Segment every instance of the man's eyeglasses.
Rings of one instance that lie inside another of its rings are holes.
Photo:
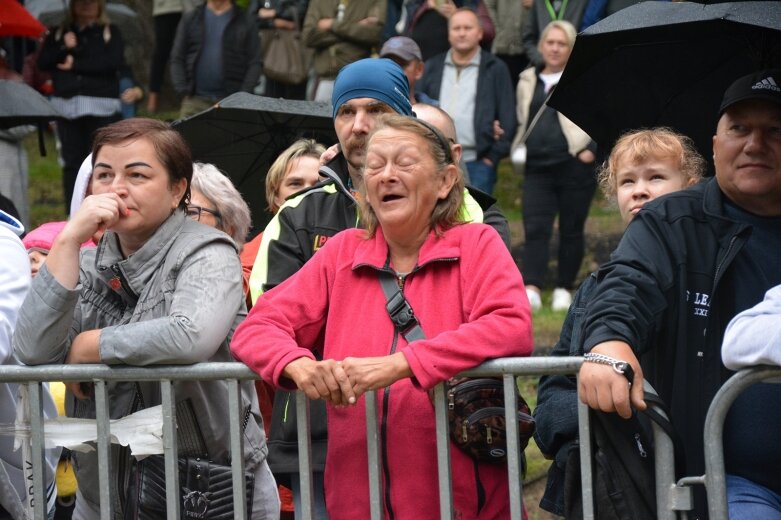
[[[186,215],[190,218],[196,221],[200,221],[203,212],[213,215],[217,219],[221,218],[221,214],[217,211],[199,206],[191,205],[186,207]]]

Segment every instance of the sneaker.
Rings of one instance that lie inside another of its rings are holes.
[[[539,311],[542,307],[542,302],[540,293],[533,289],[527,288],[526,292],[532,311]]]
[[[552,301],[552,311],[567,311],[572,303],[572,297],[571,293],[567,290],[563,288],[557,288],[553,290]]]

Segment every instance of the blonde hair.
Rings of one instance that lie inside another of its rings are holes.
[[[577,31],[573,24],[565,20],[554,20],[547,24],[541,34],[539,39],[538,48],[540,47],[550,31],[555,28],[559,29],[565,34],[570,50],[573,49],[577,35]]]
[[[111,38],[110,22],[106,7],[106,0],[95,0],[98,4],[98,14],[96,22],[99,26],[103,27],[103,38],[105,43],[109,42]],[[76,21],[75,4],[78,0],[70,0],[68,9],[62,23],[55,34],[55,39],[59,40],[70,30],[70,26]]]
[[[312,157],[319,160],[320,156],[325,152],[325,147],[321,144],[312,139],[300,139],[283,151],[272,164],[267,173],[265,183],[265,190],[268,210],[273,214],[277,213],[279,206],[275,201],[276,196],[288,171],[289,168],[293,161],[302,157]]]
[[[619,165],[628,162],[632,164],[657,159],[669,159],[675,162],[684,179],[684,185],[692,185],[701,179],[705,170],[705,161],[697,151],[691,138],[676,132],[666,126],[649,129],[633,130],[622,135],[616,142],[609,157],[598,170],[598,181],[607,199],[614,199],[617,192],[616,176]]]
[[[377,122],[368,139],[369,147],[371,146],[371,140],[376,133],[385,129],[391,129],[411,133],[422,138],[427,142],[431,156],[434,161],[436,169],[435,173],[440,174],[448,165],[454,165],[458,171],[455,182],[446,198],[438,200],[432,212],[430,219],[430,228],[436,231],[437,236],[441,236],[443,231],[465,222],[460,211],[463,201],[464,181],[458,166],[454,164],[452,152],[448,140],[438,129],[426,122],[412,117],[395,114],[388,114],[378,118]],[[379,224],[376,214],[367,201],[366,192],[366,183],[364,182],[361,188],[360,206],[361,220],[367,231],[367,237],[373,237]]]

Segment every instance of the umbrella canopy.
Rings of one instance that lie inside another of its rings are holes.
[[[142,37],[141,29],[137,13],[126,5],[112,2],[108,2],[105,6],[108,17],[110,22],[118,26],[125,40],[130,40]],[[27,0],[26,5],[30,12],[41,22],[47,26],[57,26],[61,24],[65,18],[68,8],[68,0]]]
[[[180,132],[190,145],[195,160],[213,164],[227,174],[250,206],[255,229],[262,229],[271,217],[265,210],[265,177],[269,168],[278,155],[299,138],[312,138],[327,146],[336,142],[330,104],[302,101],[268,98],[241,92],[227,97],[208,110],[174,123],[173,127]]]
[[[16,0],[0,0],[0,37],[13,36],[18,36],[36,38],[45,32],[46,28]]]
[[[564,73],[548,104],[579,125],[605,150],[609,149],[620,134],[631,129],[663,125],[671,127],[691,137],[704,157],[711,158],[711,138],[715,131],[721,98],[727,87],[737,78],[760,69],[781,66],[781,1],[750,1],[706,5],[684,2],[663,2],[649,1],[626,8],[590,27],[578,36]]]
[[[43,133],[44,126],[46,122],[62,117],[60,113],[36,90],[24,83],[10,80],[0,80],[0,129],[13,127],[21,125],[34,124],[38,125],[38,138],[39,150],[42,156],[46,156]]]
[[[61,117],[58,111],[52,107],[48,100],[35,90],[24,83],[7,80],[0,80],[0,128],[9,128],[20,125],[27,124],[44,123]]]

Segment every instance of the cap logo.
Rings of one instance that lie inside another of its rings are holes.
[[[758,82],[752,86],[752,90],[770,90],[776,92],[781,92],[781,90],[775,81],[772,77],[768,77]]]

